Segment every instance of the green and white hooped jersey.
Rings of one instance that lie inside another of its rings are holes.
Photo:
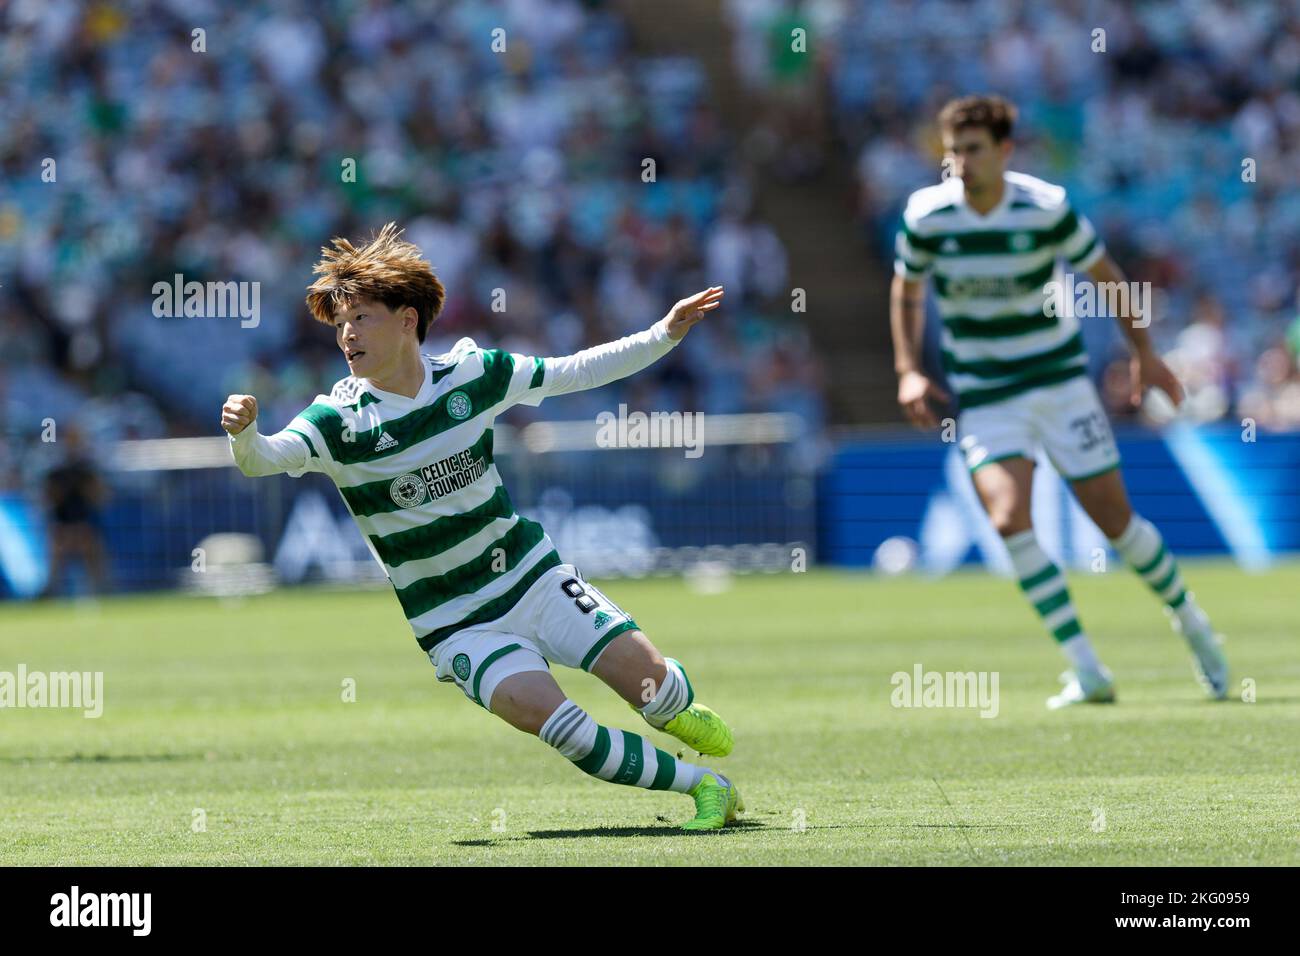
[[[1054,280],[1060,290],[1064,275],[1061,259],[1076,273],[1090,269],[1104,255],[1104,247],[1089,221],[1070,206],[1063,188],[1024,174],[1006,171],[1003,199],[986,216],[977,215],[965,202],[963,182],[957,176],[911,194],[896,239],[895,273],[913,281],[932,274],[942,323],[941,343],[944,368],[963,409],[999,402],[1034,388],[1066,381],[1086,372],[1087,357],[1073,306],[1058,293],[1049,310],[1046,285]]]
[[[517,515],[492,459],[494,418],[514,403],[538,404],[547,393],[545,360],[475,347],[474,341],[463,337],[446,356],[422,356],[428,375],[418,396],[410,398],[377,389],[364,380],[349,377],[337,383],[329,396],[319,396],[284,429],[304,439],[311,454],[304,470],[326,473],[336,485],[375,557],[384,568],[421,647],[424,651],[460,628],[493,620],[505,614],[544,572],[562,562],[541,525]]]

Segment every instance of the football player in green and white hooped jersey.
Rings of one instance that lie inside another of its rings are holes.
[[[699,703],[679,661],[663,657],[627,614],[561,559],[542,527],[516,513],[493,461],[493,421],[511,405],[596,387],[630,375],[662,357],[723,298],[718,286],[681,300],[649,330],[569,356],[546,359],[481,348],[465,337],[444,355],[421,354],[420,346],[444,303],[444,289],[420,251],[391,224],[360,247],[338,237],[324,252],[306,301],[315,319],[331,326],[352,372],[274,435],[258,434],[256,398],[230,395],[221,414],[237,465],[248,476],[319,471],[330,477],[388,578],[421,647],[429,656],[439,680],[456,683],[468,698],[519,729],[538,736],[589,774],[610,782],[690,794],[697,812],[685,829],[720,829],[744,808],[734,784],[717,771],[676,759],[639,734],[601,726],[563,693],[549,672],[548,660],[591,672],[615,690],[652,726],[677,737],[702,754],[725,756],[733,747],[732,733],[720,716]]]
[[[1048,700],[1049,707],[1114,700],[1113,678],[1096,654],[1072,606],[1064,575],[1037,544],[1031,520],[1030,501],[1035,452],[1042,447],[1090,517],[1166,606],[1171,622],[1191,646],[1197,676],[1215,699],[1227,696],[1228,667],[1209,620],[1185,588],[1177,564],[1154,526],[1131,509],[1119,469],[1119,457],[1105,412],[1086,373],[1086,358],[1077,318],[1061,294],[1062,262],[1102,284],[1126,281],[1086,218],[1071,206],[1063,188],[1007,169],[1016,108],[998,96],[971,96],[948,102],[938,117],[950,178],[911,195],[897,236],[891,312],[899,402],[908,418],[921,428],[938,425],[931,401],[946,402],[950,397],[921,370],[925,278],[932,275],[941,319],[942,362],[961,409],[957,424],[960,443],[979,498],[1006,545],[1021,588],[1071,664],[1062,692]],[[1131,347],[1132,401],[1136,404],[1146,386],[1160,388],[1176,405],[1182,401],[1182,386],[1156,353],[1139,314],[1115,316]]]

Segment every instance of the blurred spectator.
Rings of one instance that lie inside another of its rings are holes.
[[[45,493],[50,546],[50,573],[43,597],[60,594],[65,584],[65,577],[74,565],[79,563],[85,573],[90,593],[99,594],[106,590],[107,578],[106,552],[100,518],[101,509],[108,496],[108,491],[78,429],[66,426],[58,443],[65,455],[60,463],[45,475]]]
[[[785,248],[726,177],[738,164],[714,110],[702,65],[690,59],[636,57],[617,7],[601,0],[509,0],[413,5],[386,0],[310,3],[300,0],[224,5],[128,0],[113,6],[19,0],[0,9],[0,81],[6,89],[7,132],[0,153],[8,191],[0,198],[0,285],[19,307],[0,306],[0,355],[3,368],[24,364],[23,401],[42,410],[59,394],[148,396],[171,434],[217,434],[215,410],[229,391],[258,393],[271,430],[347,373],[327,329],[311,321],[301,300],[320,247],[334,235],[361,236],[395,218],[426,254],[449,288],[445,313],[430,331],[425,351],[442,352],[459,337],[536,354],[563,354],[647,327],[676,300],[727,273],[730,336],[763,339],[754,306],[785,280]],[[183,279],[257,284],[258,318],[158,317],[153,288]],[[713,375],[702,339],[692,336],[669,377]],[[572,399],[512,412],[513,418],[590,416],[592,403]],[[678,383],[662,396],[720,396],[728,392]],[[631,388],[625,382],[601,392],[598,408],[616,407]],[[745,348],[742,360],[753,370],[769,364],[763,349]],[[754,397],[734,393],[718,411],[741,411]],[[0,384],[15,402],[19,377],[5,374]],[[202,26],[206,48],[192,49],[192,29]],[[505,50],[492,48],[497,27],[505,29]],[[652,181],[641,178],[647,158],[656,164]]]
[[[1291,317],[1285,297],[1300,284],[1300,192],[1294,185],[1300,162],[1300,3],[1186,0],[1134,5],[1112,0],[972,0],[959,4],[938,0],[728,0],[738,72],[753,86],[778,92],[783,75],[761,55],[773,31],[803,25],[818,39],[805,68],[816,62],[825,73],[824,95],[845,156],[857,156],[861,221],[885,262],[892,258],[893,233],[907,194],[938,179],[941,155],[933,116],[954,95],[987,90],[1007,95],[1022,110],[1011,167],[1066,185],[1075,205],[1088,213],[1131,278],[1165,290],[1168,306],[1152,329],[1158,347],[1177,361],[1191,389],[1188,412],[1203,421],[1244,412],[1247,396],[1263,422],[1289,423],[1295,370],[1278,340]],[[1102,384],[1119,409],[1126,406],[1127,363],[1111,366],[1123,340],[1110,334],[1098,366],[1109,369]],[[1104,29],[1105,50],[1095,49],[1097,28]]]

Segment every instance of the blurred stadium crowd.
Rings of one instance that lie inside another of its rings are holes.
[[[7,187],[0,204],[0,354],[5,400],[81,426],[92,440],[171,434],[216,434],[219,405],[229,391],[259,395],[264,432],[283,426],[310,398],[347,374],[329,330],[311,320],[301,300],[320,246],[333,235],[363,236],[392,218],[422,247],[450,292],[424,350],[440,352],[462,336],[528,354],[565,354],[648,327],[677,299],[712,282],[728,287],[727,308],[652,371],[611,389],[548,403],[544,417],[587,418],[624,400],[639,408],[686,408],[714,412],[793,410],[818,428],[824,413],[806,334],[772,298],[786,296],[785,251],[773,230],[753,218],[751,194],[709,100],[698,61],[633,56],[624,17],[607,3],[572,0],[227,4],[197,0],[84,4],[67,0],[17,0],[1,12],[0,67],[8,115],[0,156]],[[257,326],[232,318],[155,318],[152,287],[178,273],[187,280],[260,282]],[[57,183],[40,178],[44,157],[57,157]],[[206,52],[191,51],[193,28],[203,27]],[[342,163],[356,160],[356,182],[344,182]],[[645,157],[655,159],[655,182],[643,182]],[[491,48],[499,26],[505,50]]]
[[[815,176],[825,157],[808,156],[808,144],[825,139],[855,158],[862,224],[883,261],[890,258],[899,214],[910,191],[933,182],[942,155],[932,118],[947,99],[973,91],[998,91],[1019,105],[1021,117],[1011,166],[1066,185],[1076,206],[1088,214],[1131,279],[1150,282],[1169,296],[1154,328],[1157,343],[1188,386],[1191,414],[1202,420],[1251,417],[1264,427],[1300,427],[1300,188],[1300,4],[1294,0],[1159,0],[1138,4],[1091,0],[725,0],[734,29],[734,63],[750,84],[767,92],[773,101],[771,142],[787,144],[782,168]],[[1116,414],[1124,414],[1128,371],[1109,320],[1084,325],[1104,391]],[[795,26],[807,28],[810,57],[790,55],[788,37]],[[1095,29],[1104,25],[1104,52],[1093,52]],[[1243,182],[1244,159],[1254,159],[1254,182]]]
[[[283,0],[229,5],[211,0],[14,0],[0,8],[0,74],[6,135],[0,139],[0,397],[5,409],[0,490],[46,481],[57,457],[35,452],[41,422],[53,418],[82,432],[69,448],[100,448],[117,438],[217,434],[217,408],[227,392],[256,393],[269,432],[346,373],[329,331],[311,320],[301,300],[320,246],[332,235],[359,237],[395,218],[433,262],[450,293],[425,349],[439,352],[461,336],[528,354],[563,354],[646,327],[682,295],[713,282],[728,287],[727,306],[654,370],[615,387],[511,414],[585,419],[612,407],[795,412],[815,431],[825,424],[825,381],[807,329],[789,307],[786,247],[774,228],[758,218],[752,144],[759,141],[784,179],[813,179],[838,161],[855,167],[861,227],[887,273],[900,206],[910,191],[935,180],[940,158],[932,117],[948,97],[975,90],[999,90],[1022,108],[1015,166],[1066,185],[1131,276],[1167,291],[1155,338],[1189,385],[1193,414],[1204,420],[1253,416],[1263,427],[1300,427],[1300,190],[1300,1],[1157,0],[1137,6],[1103,0],[723,0],[735,73],[763,106],[729,134],[699,60],[636,54],[625,5],[602,0]],[[259,282],[258,321],[155,317],[152,286],[179,273],[187,280]],[[1120,414],[1127,371],[1109,322],[1085,328],[1105,391]],[[791,29],[808,30],[808,55],[790,48]],[[655,183],[643,182],[644,158],[655,159]],[[816,245],[817,235],[785,235],[785,242]],[[356,181],[343,181],[347,159],[356,160]],[[1105,23],[1104,52],[1091,49]]]

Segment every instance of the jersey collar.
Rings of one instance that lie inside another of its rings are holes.
[[[1004,178],[1004,186],[1002,196],[996,205],[990,209],[987,213],[981,214],[972,208],[966,198],[964,187],[960,191],[960,202],[962,207],[973,220],[983,223],[993,221],[1003,213],[1011,204],[1015,188],[1014,184]]]
[[[415,397],[410,397],[396,393],[386,391],[377,387],[368,379],[361,379],[363,389],[371,394],[376,401],[383,401],[393,403],[405,403],[418,405],[424,403],[428,398],[433,388],[435,379],[434,371],[430,357],[421,353],[420,358],[425,370],[422,387]]]

